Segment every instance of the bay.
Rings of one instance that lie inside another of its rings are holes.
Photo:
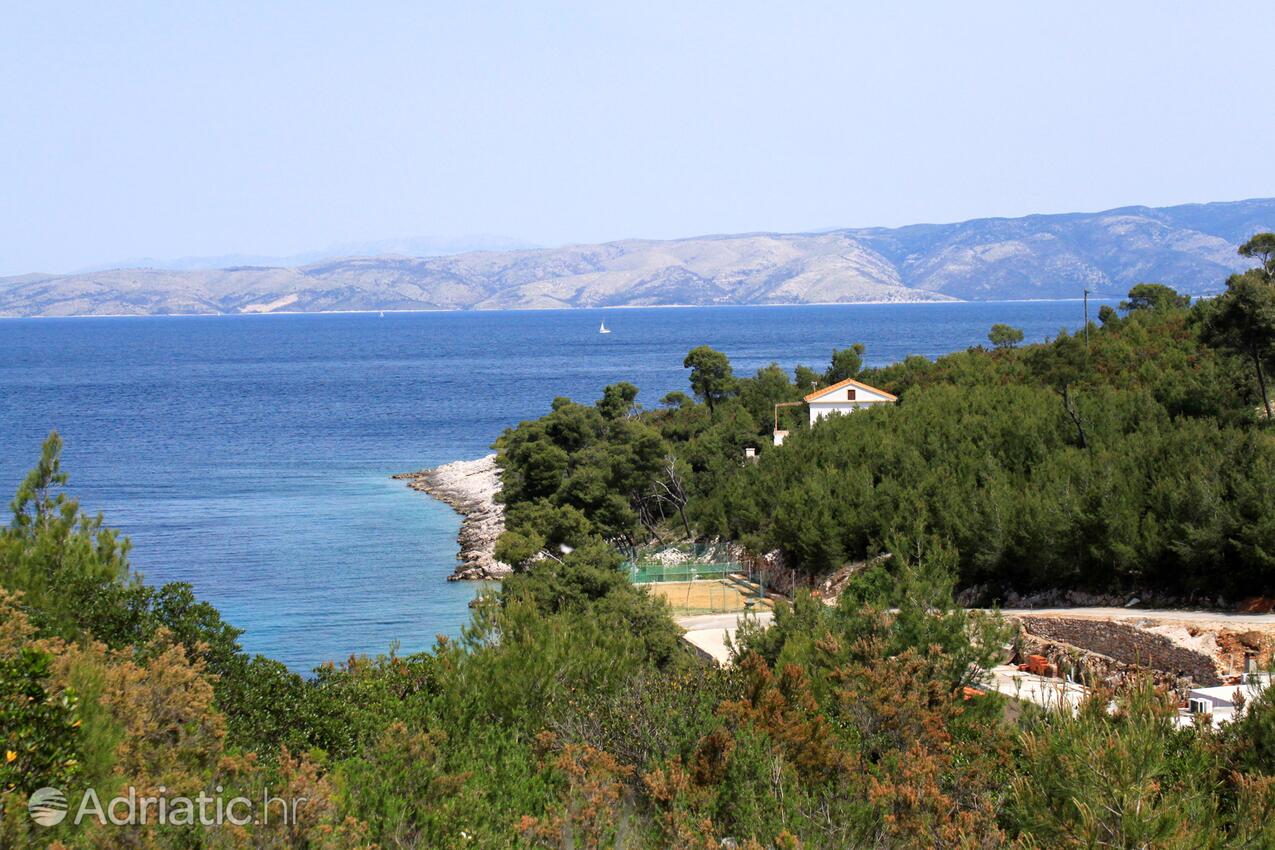
[[[1029,343],[1083,324],[1079,302],[962,303],[475,312],[0,320],[0,486],[11,493],[38,456],[40,443],[52,428],[63,434],[70,492],[132,538],[131,563],[151,582],[186,581],[244,632],[242,644],[301,671],[355,654],[429,649],[437,634],[455,636],[466,621],[474,586],[444,581],[455,564],[458,519],[451,510],[388,476],[485,453],[504,428],[545,413],[555,395],[591,403],[608,383],[626,379],[642,388],[638,401],[652,406],[671,389],[688,390],[682,359],[693,346],[706,343],[727,353],[741,375],[772,362],[825,368],[833,348],[863,342],[868,365],[885,364],[914,353],[929,357],[983,343],[993,322],[1023,327]],[[612,334],[596,332],[603,318]]]

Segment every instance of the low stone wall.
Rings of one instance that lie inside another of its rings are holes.
[[[1025,631],[1019,637],[1020,663],[1025,661],[1027,656],[1033,654],[1041,655],[1054,665],[1063,677],[1091,688],[1103,686],[1117,691],[1130,683],[1149,676],[1153,684],[1184,693],[1191,684],[1187,680],[1156,669],[1118,662],[1110,657],[1063,642],[1037,636]]]
[[[1123,664],[1149,668],[1175,676],[1183,675],[1201,686],[1214,686],[1222,683],[1215,661],[1208,655],[1177,644],[1166,637],[1125,624],[1093,619],[1028,616],[1017,617],[1028,633],[1037,637],[1061,642],[1105,656]]]

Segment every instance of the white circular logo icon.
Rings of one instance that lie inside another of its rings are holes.
[[[33,821],[39,825],[49,827],[59,825],[67,815],[67,801],[61,790],[51,787],[44,787],[37,790],[30,795],[28,803],[28,811]]]

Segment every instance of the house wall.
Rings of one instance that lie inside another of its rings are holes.
[[[812,426],[820,419],[828,415],[835,413],[847,414],[864,407],[870,406],[872,402],[857,401],[853,402],[845,401],[835,402],[809,402],[809,421]]]
[[[883,403],[890,403],[890,399],[883,395],[857,386],[845,386],[821,396],[817,400],[808,402],[809,412],[809,423],[812,427],[819,419],[834,413],[847,414],[863,408]]]
[[[875,406],[879,404],[888,403],[884,400],[857,400],[852,402],[848,401],[834,402],[808,402],[809,412],[809,423],[812,427],[818,420],[834,413],[843,414],[851,413],[857,410]]]

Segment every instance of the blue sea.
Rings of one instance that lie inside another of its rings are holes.
[[[653,406],[668,390],[688,390],[682,359],[691,346],[707,343],[729,354],[738,374],[769,364],[825,366],[833,348],[864,342],[868,364],[884,364],[914,353],[931,357],[981,343],[996,321],[1023,327],[1030,342],[1082,324],[1082,306],[1077,301],[884,305],[624,309],[602,310],[0,320],[0,487],[10,494],[38,456],[40,443],[52,428],[63,434],[70,492],[132,538],[131,564],[151,583],[185,581],[243,631],[243,645],[302,671],[356,654],[429,649],[437,634],[458,635],[476,587],[444,580],[455,564],[458,517],[448,508],[390,478],[392,474],[483,455],[503,429],[543,413],[556,395],[591,403],[608,383],[626,379],[641,387],[640,401]],[[603,317],[613,333],[596,332]]]

